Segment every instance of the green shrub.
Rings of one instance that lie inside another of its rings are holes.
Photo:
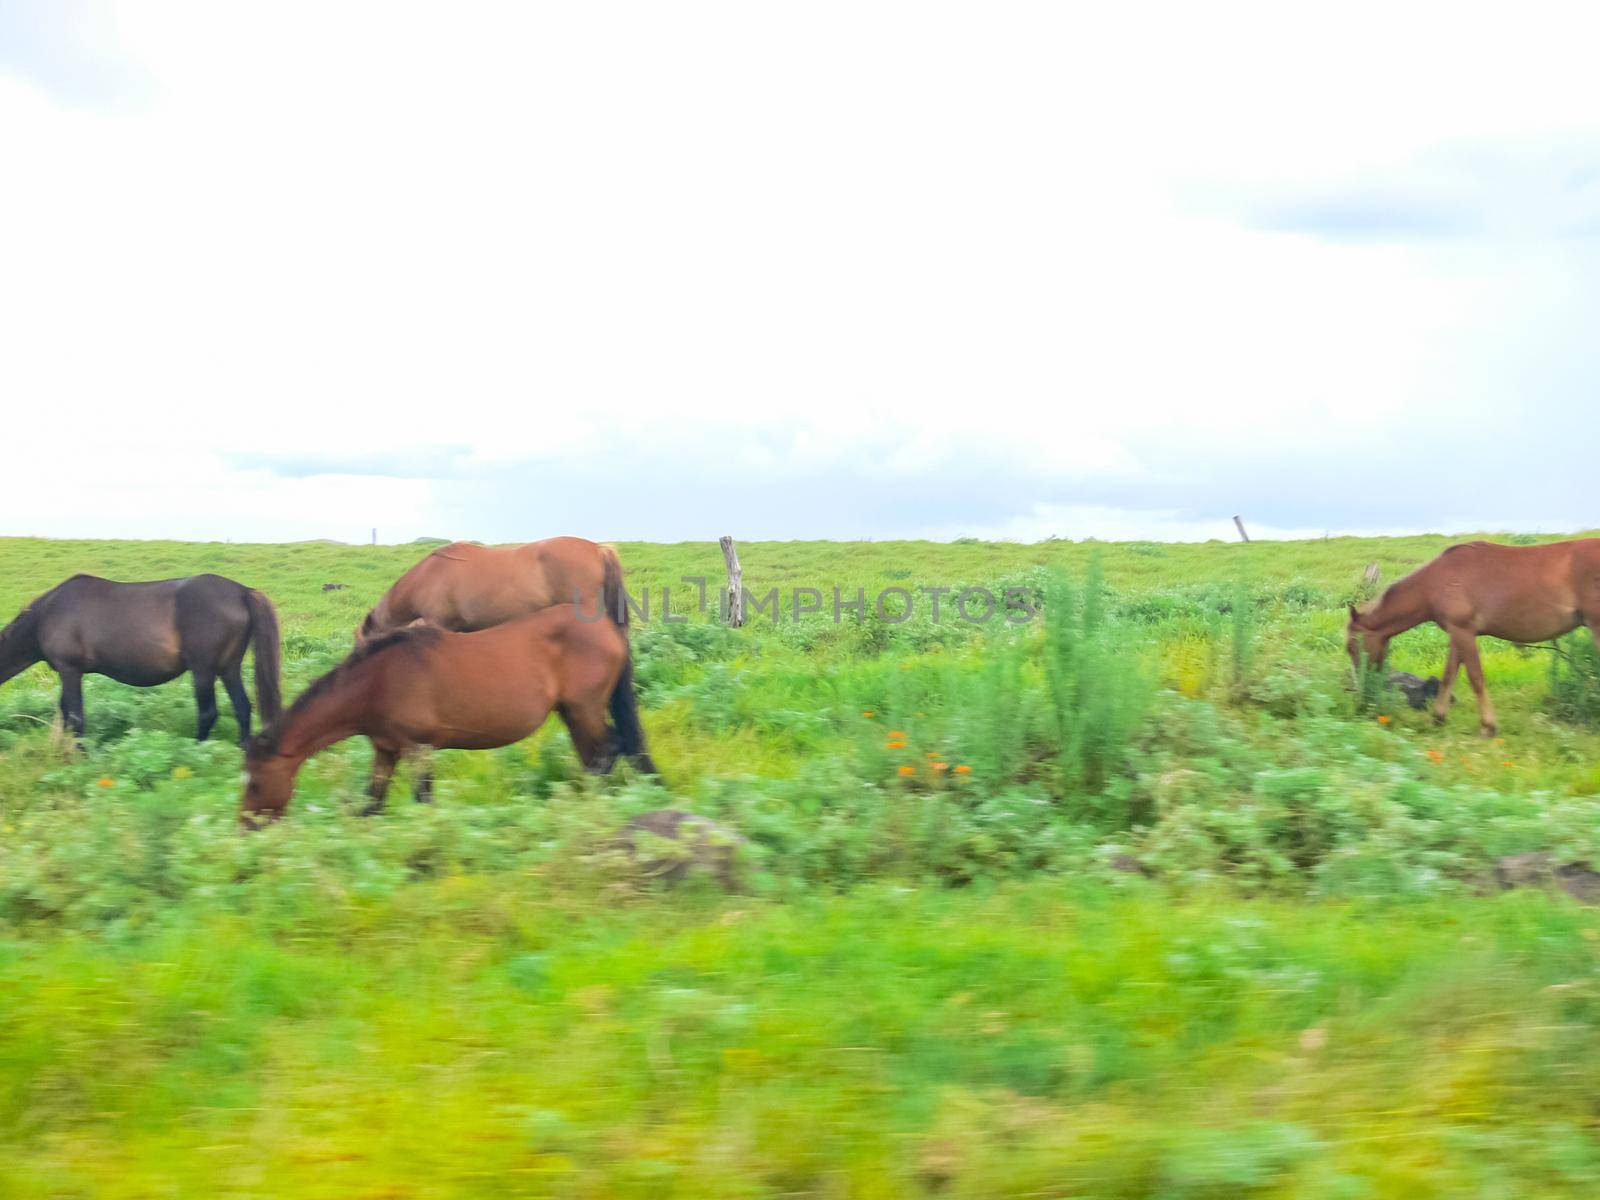
[[[1591,727],[1600,724],[1600,650],[1587,632],[1570,634],[1554,646],[1549,669],[1549,708],[1560,720]]]
[[[1125,764],[1133,738],[1148,713],[1152,689],[1129,639],[1108,621],[1099,559],[1092,560],[1081,587],[1074,587],[1063,574],[1053,577],[1046,590],[1044,648],[1046,709],[1053,738],[1057,781],[1064,794],[1092,795],[1100,791]]]

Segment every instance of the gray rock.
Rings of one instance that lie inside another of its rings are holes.
[[[1112,858],[1107,865],[1113,870],[1128,874],[1134,874],[1149,878],[1153,878],[1157,872],[1147,864],[1129,854],[1121,853]]]
[[[1557,886],[1582,904],[1600,904],[1600,874],[1581,862],[1556,865],[1549,852],[1538,851],[1503,857],[1496,862],[1494,879],[1502,889]]]
[[[1558,884],[1571,896],[1579,902],[1588,905],[1600,904],[1600,874],[1590,869],[1586,865],[1573,863],[1557,868],[1555,873]]]
[[[629,821],[618,836],[619,847],[629,855],[643,875],[672,884],[680,883],[696,872],[708,874],[726,888],[737,887],[739,852],[748,842],[735,831],[710,819],[676,809],[662,809],[643,814]]]
[[[1527,886],[1541,886],[1551,881],[1553,866],[1552,857],[1546,852],[1538,851],[1502,857],[1496,863],[1494,870],[1496,883],[1503,890]]]

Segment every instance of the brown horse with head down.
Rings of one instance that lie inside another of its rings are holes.
[[[420,620],[453,632],[479,631],[560,604],[575,604],[586,618],[607,613],[626,635],[630,615],[619,560],[613,548],[575,537],[558,537],[512,547],[488,547],[465,541],[439,547],[405,573],[366,615],[356,634],[357,648]],[[609,703],[621,750],[640,770],[655,773],[638,715],[631,655],[626,658]]]
[[[137,687],[155,686],[191,672],[198,709],[198,739],[205,740],[218,717],[214,686],[220,677],[234,707],[241,743],[250,737],[251,706],[242,680],[242,661],[247,648],[254,646],[257,699],[263,723],[279,714],[279,628],[275,610],[265,594],[215,574],[148,582],[118,582],[87,575],[73,576],[30,603],[0,634],[0,683],[42,660],[58,673],[61,687],[60,710],[65,728],[80,738],[85,729],[82,684],[84,674],[100,674]]]
[[[628,655],[627,641],[612,621],[580,617],[574,605],[560,605],[474,633],[453,633],[420,623],[366,643],[335,669],[312,684],[277,722],[249,745],[246,758],[247,780],[240,820],[248,826],[279,817],[288,806],[299,769],[310,756],[335,743],[362,734],[375,747],[367,812],[380,810],[399,757],[415,748],[484,749],[509,745],[537,731],[553,710],[561,717],[587,770],[608,772],[620,747],[606,720],[607,706]]]
[[[1600,537],[1531,546],[1508,546],[1478,541],[1450,547],[1430,562],[1389,587],[1375,604],[1361,612],[1351,605],[1347,630],[1347,650],[1358,669],[1363,657],[1374,667],[1382,663],[1390,638],[1430,620],[1446,631],[1450,640],[1445,671],[1434,708],[1435,719],[1442,722],[1448,714],[1456,675],[1464,664],[1478,702],[1481,732],[1490,737],[1498,731],[1496,716],[1487,693],[1476,639],[1483,635],[1523,644],[1553,640],[1584,624],[1600,637]]]

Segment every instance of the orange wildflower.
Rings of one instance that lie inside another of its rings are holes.
[[[969,774],[971,771],[971,767],[967,765],[963,764],[955,767],[954,769],[957,774]]]
[[[898,773],[902,776],[910,776],[915,774],[915,768],[910,765],[901,765],[898,769]]]
[[[892,730],[888,732],[887,736],[891,738],[903,738],[907,735],[902,731]]]
[[[897,749],[904,748],[906,742],[897,739],[886,742],[886,748],[891,749]]]
[[[115,786],[115,780],[109,777],[102,777],[97,782],[98,787],[107,788]]]
[[[875,717],[875,712],[871,710],[863,711],[861,715],[865,718],[869,719]]]
[[[934,762],[931,767],[936,771],[943,771],[948,769],[948,764],[941,762]]]
[[[1378,722],[1382,724],[1387,724],[1391,722],[1391,717],[1387,715],[1379,715],[1377,718]]]
[[[1441,751],[1435,749],[1431,749],[1426,752],[1428,758],[1436,764],[1442,763],[1444,756]]]

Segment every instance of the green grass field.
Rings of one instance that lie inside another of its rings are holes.
[[[653,600],[634,641],[645,721],[662,778],[584,778],[558,725],[501,752],[439,754],[438,803],[414,806],[403,775],[383,816],[356,817],[370,752],[347,742],[309,762],[287,821],[254,835],[237,831],[240,766],[231,714],[199,745],[187,680],[144,692],[90,679],[87,750],[72,752],[54,731],[55,677],[39,666],[0,688],[0,1197],[1289,1197],[1592,1197],[1600,1180],[1600,915],[1562,896],[1493,886],[1495,860],[1525,850],[1600,862],[1600,741],[1592,680],[1543,649],[1483,646],[1503,736],[1480,739],[1468,687],[1442,729],[1391,691],[1358,696],[1343,648],[1344,611],[1373,561],[1390,582],[1449,543],[1415,538],[1235,544],[761,543],[740,546],[750,591],[780,588],[784,618],[732,631],[693,611],[690,576],[721,577],[716,544],[619,545],[632,590]],[[77,570],[132,580],[215,570],[267,591],[283,617],[287,695],[339,661],[364,610],[426,547],[66,542],[0,539],[0,610],[5,615]],[[702,880],[664,890],[614,849],[615,831],[634,814],[671,805],[714,817],[749,838],[736,893]],[[929,620],[831,619],[831,590],[938,587],[1037,588],[1048,615],[1024,625]],[[1442,669],[1443,635],[1420,629],[1397,640],[1389,665],[1425,675]],[[789,620],[792,588],[821,590],[824,614]],[[660,620],[663,586],[683,623]]]

